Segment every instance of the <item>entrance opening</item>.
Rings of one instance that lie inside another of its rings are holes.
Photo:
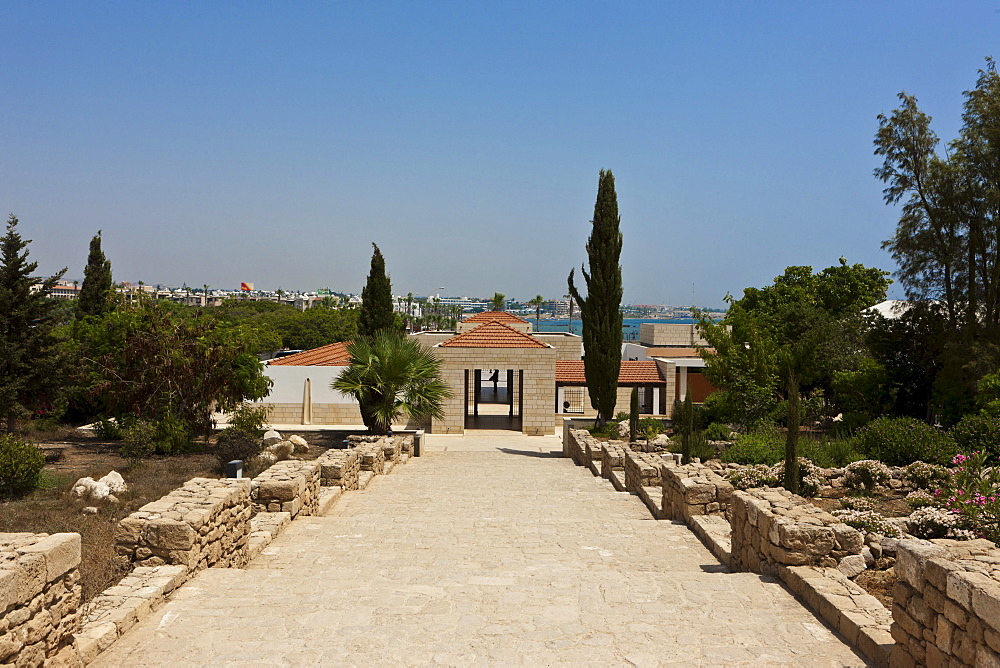
[[[474,369],[465,371],[465,429],[506,429],[519,431],[522,429],[523,395],[523,371],[511,369]]]

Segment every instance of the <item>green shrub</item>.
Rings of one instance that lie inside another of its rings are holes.
[[[617,422],[628,421],[630,418],[630,414],[624,411],[620,411],[614,416],[614,421]]]
[[[917,460],[937,464],[948,464],[957,452],[957,448],[953,439],[946,433],[924,422],[908,417],[879,417],[857,432],[857,441],[860,451],[871,459],[876,459],[893,466],[905,466]]]
[[[688,455],[692,458],[698,458],[703,462],[712,459],[716,456],[716,450],[715,446],[711,444],[705,436],[704,432],[698,431],[688,436]]]
[[[122,432],[117,422],[113,419],[107,418],[103,418],[93,424],[93,430],[98,437],[105,440],[121,440],[122,436]]]
[[[259,437],[235,427],[230,426],[220,432],[213,453],[218,459],[221,467],[234,460],[242,460],[246,468],[254,458],[260,455],[263,449],[263,443]]]
[[[663,421],[655,418],[647,417],[639,419],[638,423],[637,434],[644,434],[643,438],[648,437],[645,435],[651,435],[652,437],[665,432],[665,427]]]
[[[831,438],[825,437],[817,441],[800,439],[799,448],[802,455],[810,458],[819,466],[825,468],[841,468],[853,462],[864,459],[864,455],[857,451],[853,439],[843,438]]]
[[[717,422],[712,422],[705,430],[705,435],[708,440],[715,441],[728,441],[732,439],[733,433],[731,429],[725,424]]]
[[[988,457],[992,459],[1000,458],[1000,419],[984,413],[977,413],[964,416],[949,432],[954,439],[959,449],[964,452],[971,452],[976,451],[988,453]]]
[[[28,493],[37,487],[39,480],[39,475],[45,463],[44,453],[32,443],[10,434],[0,435],[0,494],[10,497]]]
[[[785,444],[781,434],[775,430],[752,433],[739,435],[735,443],[722,454],[722,461],[743,464],[760,464],[773,465],[784,459],[784,452]]]
[[[229,426],[257,438],[262,438],[266,430],[269,407],[265,405],[242,403],[233,411],[229,415]]]
[[[157,434],[157,427],[146,420],[134,420],[125,425],[122,430],[123,443],[120,449],[121,455],[128,460],[130,465],[138,465],[145,459],[154,454],[156,450]]]

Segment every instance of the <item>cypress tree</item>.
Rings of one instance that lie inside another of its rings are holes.
[[[622,328],[621,302],[623,294],[620,260],[622,238],[613,173],[609,170],[601,170],[595,207],[592,232],[586,245],[590,272],[581,267],[587,288],[587,298],[582,297],[574,284],[574,271],[570,272],[568,279],[569,291],[580,307],[583,333],[585,376],[591,403],[598,413],[596,426],[602,427],[613,417],[617,396],[617,384],[621,360]]]
[[[79,294],[76,313],[78,318],[90,315],[100,316],[112,309],[114,293],[111,268],[111,264],[102,251],[101,242],[101,230],[91,239],[87,264],[84,270],[84,280]]]
[[[17,230],[18,219],[12,214],[8,218],[5,235],[0,240],[0,419],[6,419],[6,431],[14,431],[18,415],[37,405],[52,400],[52,394],[58,387],[59,367],[63,359],[58,340],[51,334],[55,324],[54,311],[56,302],[48,298],[55,284],[64,275],[66,268],[42,282],[37,292],[31,289],[37,282],[33,275],[38,263],[28,261],[27,246],[31,240],[23,240]]]
[[[365,286],[362,292],[362,302],[357,325],[359,336],[371,336],[382,330],[394,329],[396,321],[394,313],[390,279],[385,271],[385,261],[377,245],[373,243],[374,251],[371,260],[370,272]]]

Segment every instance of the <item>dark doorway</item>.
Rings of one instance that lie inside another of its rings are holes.
[[[522,427],[523,393],[523,371],[510,369],[474,369],[465,371],[465,429],[499,429],[520,431]]]

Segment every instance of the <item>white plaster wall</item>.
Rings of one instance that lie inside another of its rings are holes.
[[[621,359],[624,361],[631,360],[646,360],[650,359],[648,352],[648,348],[644,346],[632,343],[622,343],[622,355]]]
[[[355,400],[330,388],[330,383],[345,370],[347,366],[280,366],[265,366],[264,373],[274,381],[269,395],[261,403],[289,404],[294,403],[301,404],[303,400],[305,382],[307,378],[311,379],[312,404],[355,404]]]

